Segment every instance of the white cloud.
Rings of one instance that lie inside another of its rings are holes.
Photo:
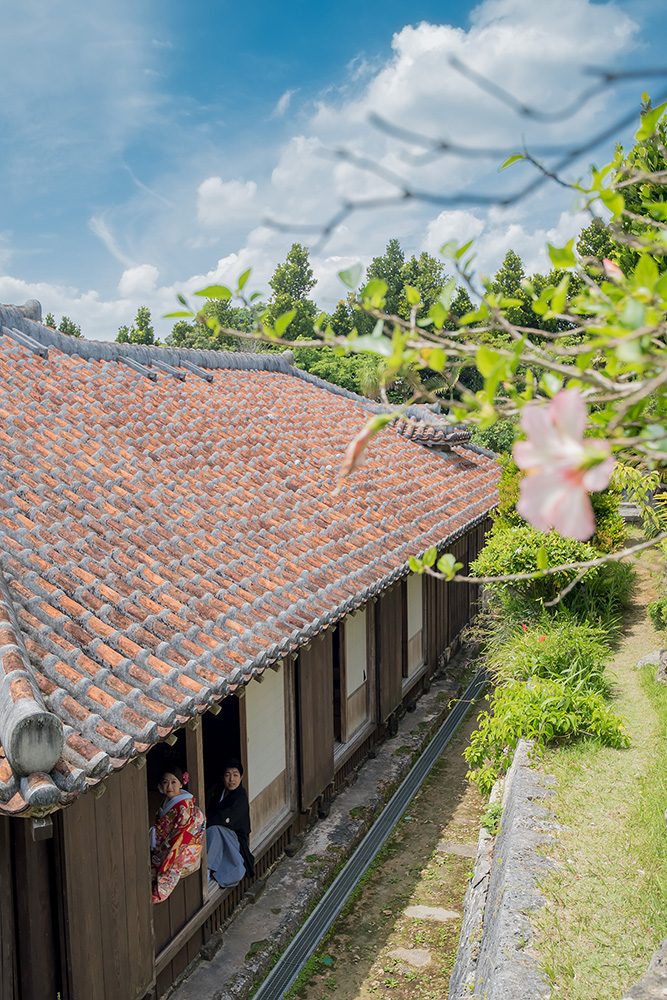
[[[276,104],[271,117],[281,117],[285,115],[290,105],[292,97],[297,93],[298,88],[294,89],[288,89],[283,93]]]
[[[553,186],[510,210],[470,203],[405,200],[391,208],[381,201],[399,191],[385,178],[329,154],[340,147],[404,177],[412,187],[447,199],[516,189],[532,175],[523,163],[500,175],[497,170],[504,148],[514,152],[524,141],[579,142],[590,137],[617,99],[611,91],[582,107],[571,119],[545,126],[520,117],[449,64],[452,55],[521,98],[547,110],[566,106],[591,80],[581,72],[586,65],[618,67],[635,44],[636,28],[618,3],[589,0],[561,0],[556,14],[547,0],[485,0],[474,10],[468,29],[425,23],[410,25],[395,34],[384,62],[351,61],[343,85],[322,94],[309,115],[301,108],[298,133],[283,130],[279,148],[264,140],[259,149],[234,151],[183,118],[169,125],[189,140],[187,157],[175,158],[162,176],[132,177],[134,190],[116,203],[89,208],[90,228],[121,267],[108,269],[107,287],[85,292],[86,275],[73,273],[74,288],[54,281],[39,285],[14,277],[0,278],[0,298],[20,302],[34,296],[53,312],[70,314],[89,336],[113,338],[120,323],[130,323],[139,305],[149,305],[161,338],[172,325],[156,318],[175,307],[175,291],[190,293],[213,281],[233,284],[246,267],[253,267],[252,284],[266,295],[271,274],[294,240],[317,242],[310,231],[281,232],[260,224],[263,216],[315,226],[329,220],[347,198],[379,199],[376,209],[349,214],[310,259],[319,283],[314,294],[326,309],[343,294],[335,273],[357,259],[366,264],[396,236],[408,254],[426,249],[435,254],[447,239],[477,237],[479,268],[493,274],[509,246],[523,255],[527,270],[548,270],[545,241],[563,244],[585,221],[566,212],[569,196]],[[12,146],[26,156],[28,183],[35,168],[73,170],[82,161],[93,171],[113,157],[129,187],[124,146],[163,113],[163,95],[145,73],[167,48],[139,18],[138,7],[122,0],[110,21],[82,0],[57,10],[44,0],[25,0],[3,50],[7,53],[0,88],[0,123],[10,119]],[[371,112],[398,126],[471,146],[498,149],[489,159],[447,155],[418,165],[411,156],[424,150],[368,125]],[[20,45],[22,31],[28,39],[39,24],[40,60],[26,60]],[[37,129],[35,109],[45,96],[63,112]],[[286,114],[294,93],[288,89],[278,101],[274,114]],[[9,257],[0,240],[0,266],[9,267]],[[69,64],[78,66],[77,75],[60,72]],[[14,74],[10,94],[4,82]]]
[[[527,275],[537,272],[548,273],[551,269],[547,251],[547,243],[561,247],[591,221],[585,213],[562,211],[555,226],[550,228],[528,227],[522,222],[507,220],[508,213],[495,212],[492,217],[480,218],[479,214],[460,210],[442,213],[428,224],[422,248],[437,256],[442,245],[452,238],[463,244],[472,238],[475,242],[472,249],[477,255],[475,266],[477,271],[491,276],[498,270],[507,251],[512,248],[522,258]]]
[[[246,181],[236,180],[224,181],[218,176],[211,176],[201,183],[197,190],[197,219],[204,228],[222,227],[241,217],[248,217],[255,208],[255,199],[257,191],[256,181]]]
[[[89,228],[102,242],[113,256],[121,263],[128,267],[133,267],[133,261],[122,251],[107,224],[103,219],[94,216],[89,219]]]
[[[117,287],[119,292],[124,298],[140,297],[152,294],[156,288],[159,271],[154,265],[144,264],[124,270]]]

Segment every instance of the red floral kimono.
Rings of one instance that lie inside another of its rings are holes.
[[[191,874],[200,867],[203,838],[206,821],[203,813],[197,806],[191,793],[184,791],[172,799],[166,801],[156,814],[155,825],[152,832],[151,874],[153,903],[161,902],[169,896],[181,878]]]

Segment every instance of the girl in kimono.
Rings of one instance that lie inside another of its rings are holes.
[[[162,776],[158,787],[165,797],[162,805],[156,815],[155,825],[151,830],[151,860],[152,902],[157,903],[166,899],[174,889],[180,879],[196,871],[200,865],[204,831],[206,823],[205,817],[195,803],[194,796],[183,787],[189,778],[179,767],[170,767]]]
[[[243,768],[240,760],[230,759],[224,767],[221,781],[214,790],[207,812],[207,863],[209,871],[209,881],[213,880],[222,887],[236,886],[246,874],[251,878],[254,873],[254,859],[249,847],[250,821],[248,797],[242,784]]]

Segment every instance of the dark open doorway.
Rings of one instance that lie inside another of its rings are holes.
[[[220,704],[220,712],[216,715],[209,713],[205,714],[202,720],[203,728],[202,732],[203,740],[204,776],[207,803],[213,789],[220,780],[225,763],[231,758],[240,759],[245,766],[245,755],[242,750],[241,741],[240,709],[239,698],[232,696],[224,699]]]

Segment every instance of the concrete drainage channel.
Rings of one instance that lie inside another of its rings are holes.
[[[245,905],[217,935],[208,950],[210,959],[198,963],[170,993],[170,1000],[247,1000],[262,978],[266,977],[255,996],[259,1000],[283,996],[340,911],[468,712],[471,701],[479,697],[486,678],[481,670],[463,694],[459,679],[477,653],[477,643],[465,645],[447,666],[447,676],[435,678],[429,691],[420,698],[414,710],[400,721],[398,735],[386,740],[358,771],[349,776],[349,786],[334,799],[329,817],[308,830],[295,856],[283,857],[267,879],[264,891],[253,905]],[[346,855],[350,858],[313,911],[312,906]],[[454,697],[458,701],[448,713],[447,703]],[[387,793],[399,786],[389,802]],[[285,953],[271,969],[278,953]]]
[[[485,670],[480,670],[463,695],[417,761],[350,859],[341,871],[255,995],[255,1000],[280,1000],[289,989],[326,933],[340,913],[360,879],[368,869],[430,771],[466,716],[470,703],[478,697],[486,682]]]

